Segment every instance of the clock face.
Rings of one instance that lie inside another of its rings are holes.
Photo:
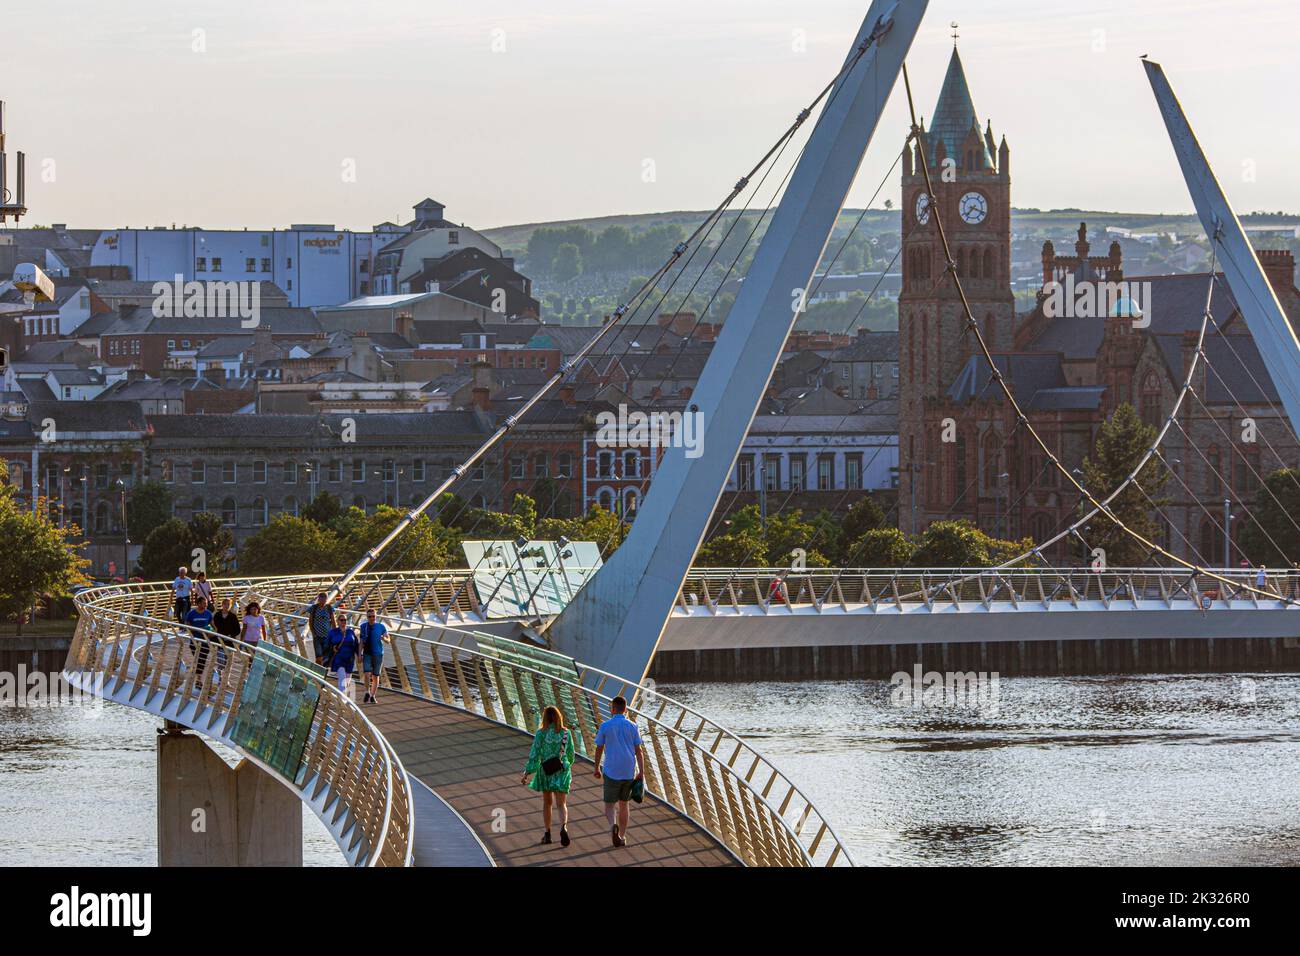
[[[978,224],[984,220],[988,211],[988,203],[985,197],[979,192],[972,191],[964,194],[960,201],[959,210],[962,220],[969,224]]]
[[[929,195],[925,193],[921,193],[916,199],[915,208],[915,215],[917,222],[923,225],[928,223],[930,219],[930,199]]]

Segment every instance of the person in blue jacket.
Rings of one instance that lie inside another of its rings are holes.
[[[335,625],[328,633],[328,644],[329,648],[327,669],[336,676],[339,690],[347,694],[360,648],[356,632],[348,625],[344,613],[337,613],[334,618]]]

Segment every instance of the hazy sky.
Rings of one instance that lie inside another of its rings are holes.
[[[448,217],[479,227],[552,219],[711,207],[838,67],[869,4],[863,0],[510,0],[506,2],[419,0],[288,2],[284,0],[65,0],[6,11],[0,97],[8,102],[9,148],[28,151],[28,225],[59,221],[86,228],[192,223],[211,228],[324,221],[361,229],[386,219],[408,220],[412,204],[428,195],[448,205]],[[1016,205],[1183,212],[1192,210],[1138,58],[1142,52],[1163,63],[1238,212],[1300,208],[1300,123],[1295,122],[1300,6],[1293,0],[1136,0],[1080,4],[1075,0],[933,0],[908,62],[921,112],[931,113],[952,45],[949,21],[960,20],[960,45],[977,110],[1012,146],[1013,199]],[[849,201],[865,203],[893,160],[908,126],[900,82]],[[896,173],[875,205],[898,193]],[[654,162],[655,181],[642,181],[646,159]]]

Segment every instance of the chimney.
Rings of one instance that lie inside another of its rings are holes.
[[[1285,304],[1289,295],[1294,295],[1295,283],[1295,261],[1292,252],[1286,249],[1256,250],[1257,258],[1268,280],[1279,300]]]
[[[494,384],[494,378],[491,365],[486,362],[480,361],[473,366],[473,383],[475,390],[481,388],[489,392]]]
[[[477,386],[472,389],[473,403],[479,410],[486,412],[490,411],[490,390],[486,387]]]

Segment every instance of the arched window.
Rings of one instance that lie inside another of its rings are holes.
[[[1034,543],[1040,544],[1052,537],[1053,523],[1051,517],[1047,513],[1037,512],[1030,519],[1030,532]]]
[[[983,276],[986,280],[995,278],[994,271],[994,255],[992,247],[985,248],[983,259]]]
[[[638,451],[632,450],[624,452],[624,461],[623,478],[634,478],[639,476],[640,470],[640,455]]]
[[[1141,417],[1146,424],[1158,428],[1162,420],[1162,392],[1158,375],[1152,370],[1148,370],[1142,378],[1140,399]]]
[[[603,488],[598,491],[597,498],[598,503],[601,508],[609,512],[613,512],[614,508],[614,496],[612,490],[608,488]]]
[[[227,497],[222,501],[221,508],[221,518],[223,525],[230,527],[236,526],[237,522],[237,505],[234,498]]]
[[[283,512],[296,518],[299,514],[299,504],[297,498],[291,495],[285,498],[283,504]]]
[[[624,491],[624,515],[630,519],[635,517],[638,505],[639,499],[636,489],[629,488]]]
[[[1221,479],[1222,469],[1222,459],[1220,450],[1212,444],[1206,452],[1206,460],[1205,489],[1207,493],[1214,495],[1220,494],[1222,489]]]
[[[254,527],[262,527],[266,525],[268,521],[269,509],[267,500],[259,496],[254,498],[251,508],[251,522]]]
[[[352,506],[360,509],[364,512],[366,509],[366,501],[365,496],[357,495],[353,497]]]
[[[94,510],[94,529],[96,534],[108,534],[110,526],[110,508],[107,501],[101,500],[96,503]]]
[[[613,453],[609,451],[600,451],[597,457],[597,477],[602,478],[609,478],[613,476]]]

